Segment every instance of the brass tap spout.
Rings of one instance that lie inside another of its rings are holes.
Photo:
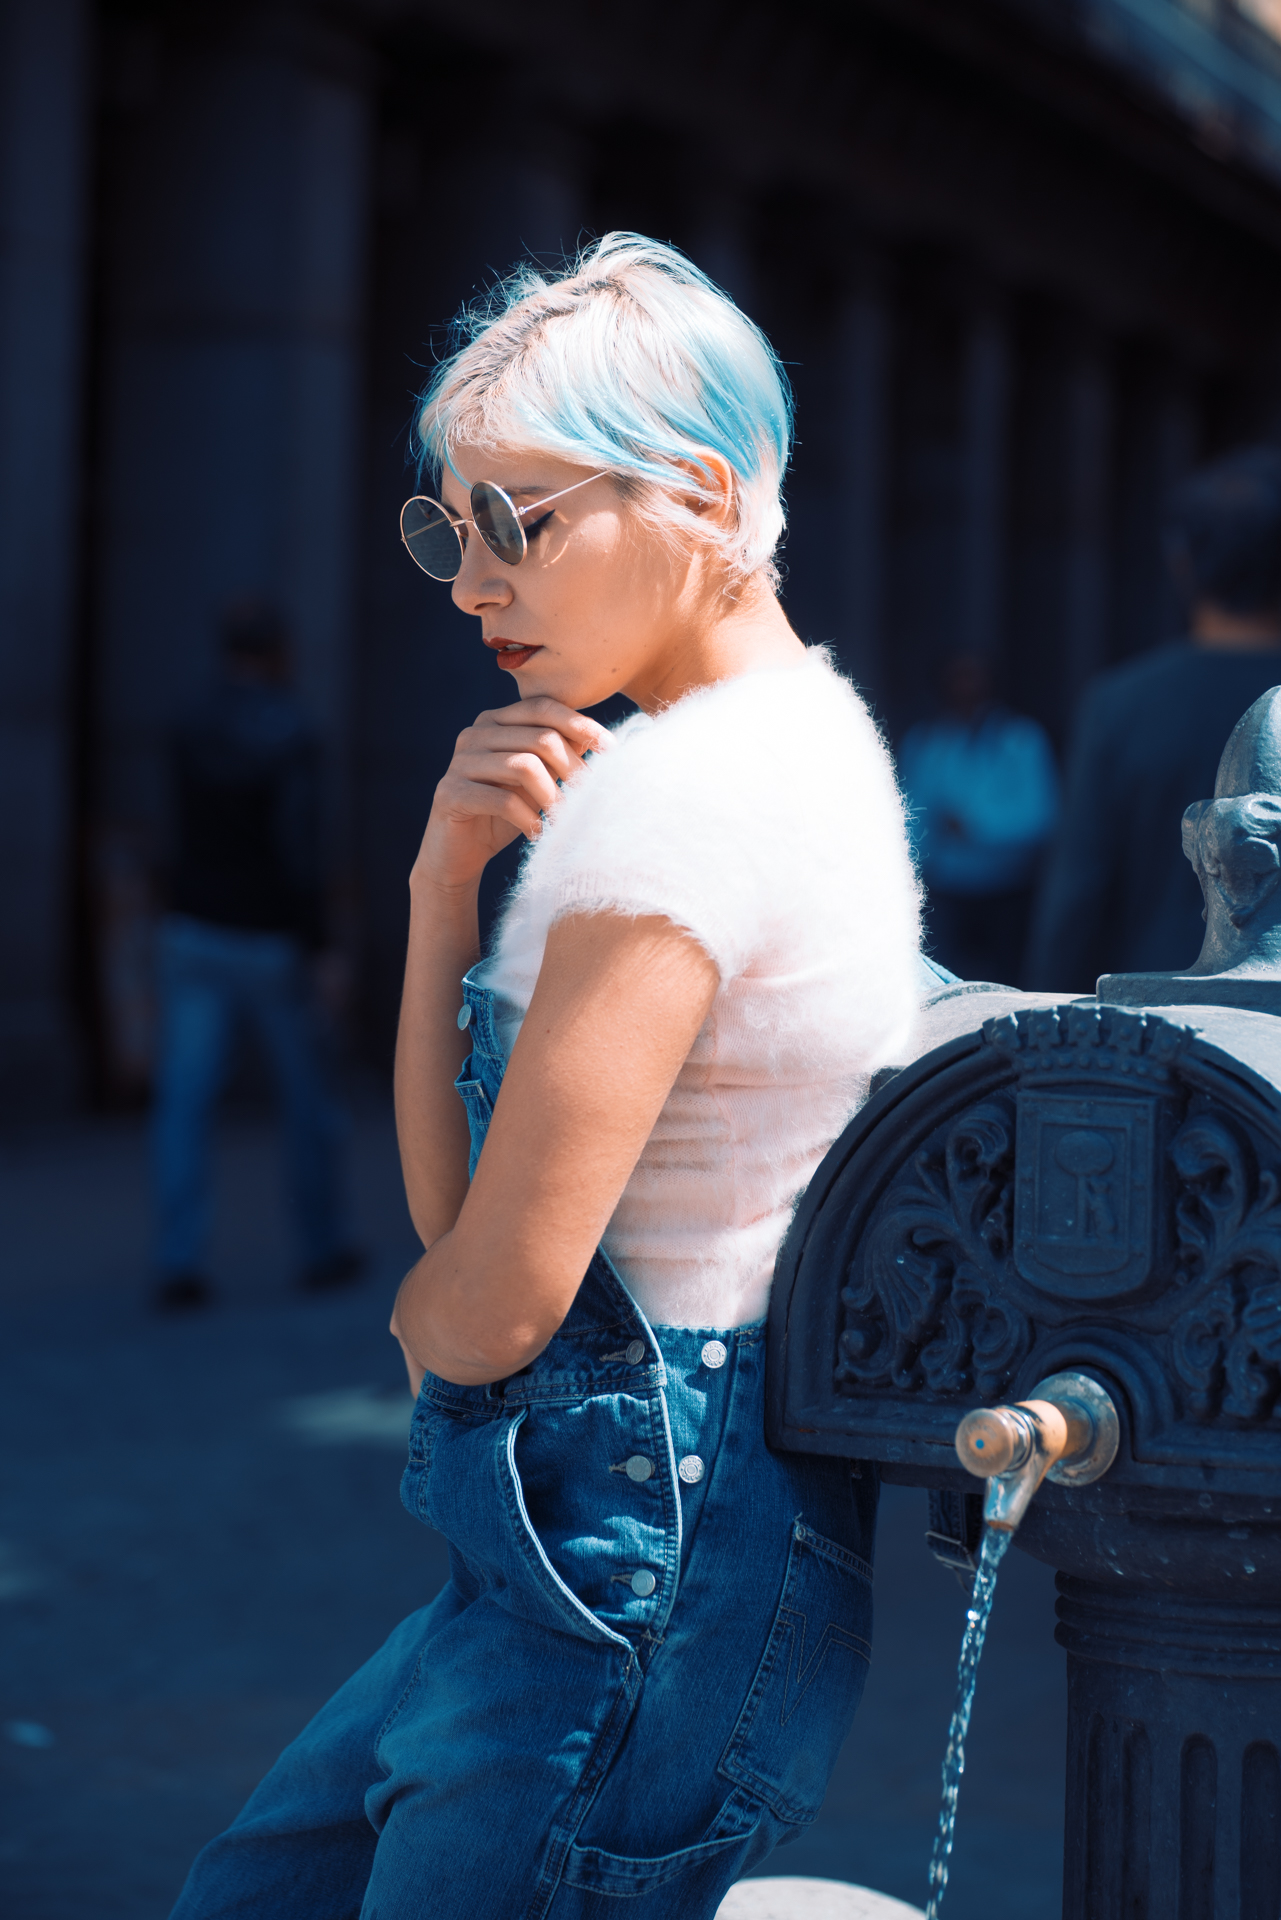
[[[1086,1484],[1104,1474],[1115,1458],[1119,1443],[1119,1421],[1114,1401],[1096,1381],[1080,1373],[1061,1373],[1039,1383],[1029,1400],[1010,1406],[974,1410],[960,1421],[955,1441],[958,1458],[968,1471],[989,1481],[984,1504],[984,1524],[1010,1533],[1017,1529],[1035,1493],[1046,1477],[1068,1485]]]

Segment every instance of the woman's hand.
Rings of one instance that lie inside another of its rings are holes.
[[[543,816],[552,812],[562,783],[581,768],[586,752],[598,750],[608,737],[598,724],[551,697],[539,696],[482,714],[458,738],[451,763],[437,787],[423,840],[411,878],[411,886],[422,883],[449,892],[476,883],[489,860],[521,834],[532,840],[538,837]]]

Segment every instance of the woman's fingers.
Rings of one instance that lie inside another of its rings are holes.
[[[556,701],[543,697],[479,715],[477,721],[460,735],[447,780],[459,778],[476,785],[518,790],[539,814],[551,811],[561,785],[581,769],[584,755],[601,746],[605,730]]]
[[[504,822],[529,839],[536,838],[541,826],[542,809],[521,790],[496,784],[460,779],[442,784],[442,795],[448,816],[459,823],[471,820],[494,819]]]
[[[554,807],[560,790],[556,779],[548,770],[543,760],[534,752],[470,754],[460,763],[459,772],[471,783],[518,791],[533,807],[536,813],[549,811]]]
[[[458,738],[451,763],[437,790],[437,819],[452,821],[455,829],[489,821],[497,834],[492,846],[507,844],[513,832],[536,839],[543,821],[555,806],[562,784],[581,769],[586,753],[600,749],[607,737],[600,725],[549,697],[541,696],[482,714]]]
[[[521,756],[536,758],[553,781],[566,782],[576,775],[584,762],[559,734],[547,729],[504,727],[476,728],[470,730],[459,745],[458,760],[472,768],[489,758],[499,763],[513,762]]]
[[[414,869],[415,880],[454,888],[474,885],[489,860],[519,834],[532,841],[538,839],[544,820],[556,805],[562,785],[581,770],[586,755],[608,745],[608,733],[595,722],[550,697],[540,696],[481,714],[458,738],[450,764],[439,783]]]
[[[453,764],[466,770],[468,777],[502,777],[503,770],[536,767],[551,781],[554,791],[558,782],[565,782],[579,771],[583,761],[567,748],[561,737],[532,729],[497,728],[483,729],[470,729],[460,739]]]
[[[551,698],[542,696],[483,714],[459,741],[468,740],[501,751],[500,741],[537,751],[554,773],[562,779],[582,764],[584,753],[600,750],[608,738],[605,728]]]
[[[547,695],[539,695],[493,711],[489,716],[506,725],[529,725],[552,729],[564,737],[579,755],[586,749],[598,749],[608,738],[607,731],[595,721]]]
[[[516,789],[524,793],[537,810],[547,810],[555,804],[560,788],[560,776],[548,766],[543,756],[534,747],[522,748],[504,738],[496,749],[472,741],[457,752],[446,777],[447,782],[461,780],[474,784]]]

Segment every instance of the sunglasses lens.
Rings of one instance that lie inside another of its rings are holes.
[[[471,500],[475,527],[488,548],[503,562],[514,566],[522,560],[526,551],[525,536],[511,503],[502,491],[491,483],[479,482],[471,489]]]
[[[454,525],[439,504],[427,497],[416,497],[406,502],[401,515],[402,538],[412,558],[431,577],[438,580],[451,580],[457,577],[462,563],[462,547]]]

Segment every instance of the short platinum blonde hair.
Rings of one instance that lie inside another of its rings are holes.
[[[778,585],[774,554],[785,526],[782,485],[792,439],[792,399],[787,377],[766,337],[723,291],[676,249],[634,233],[615,231],[585,249],[559,274],[545,275],[529,264],[518,267],[454,321],[452,351],[435,372],[422,398],[416,429],[421,471],[453,471],[457,446],[526,448],[611,473],[622,494],[656,532],[714,543],[738,582],[759,572]],[[712,527],[687,504],[691,496],[715,498],[705,454],[719,454],[733,471],[734,512],[727,527]]]

